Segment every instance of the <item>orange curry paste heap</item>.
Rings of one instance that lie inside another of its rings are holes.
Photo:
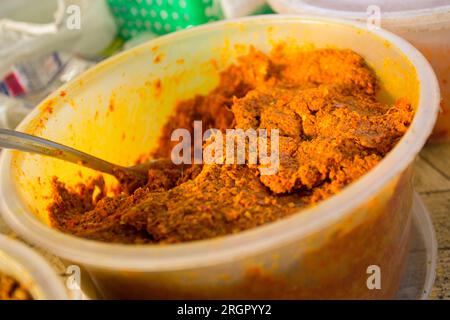
[[[74,187],[68,187],[54,179],[54,200],[49,209],[52,226],[62,231],[84,238],[117,243],[173,243],[204,239],[236,233],[288,216],[313,203],[328,198],[369,171],[391,150],[407,130],[413,118],[413,108],[403,99],[392,105],[383,104],[376,100],[377,84],[376,76],[361,57],[352,51],[331,49],[287,51],[277,47],[269,55],[253,50],[221,73],[220,84],[206,96],[200,95],[179,103],[161,133],[158,147],[150,152],[153,158],[167,159],[148,171],[148,180],[132,192],[122,191],[111,197],[106,196],[106,192],[94,193],[95,188],[105,189],[102,178]],[[279,129],[279,169],[275,175],[261,175],[259,166],[244,164],[213,164],[176,166],[171,163],[170,154],[175,142],[170,141],[171,132],[179,128],[187,128],[192,134],[194,120],[202,120],[204,130],[209,128],[272,129]]]

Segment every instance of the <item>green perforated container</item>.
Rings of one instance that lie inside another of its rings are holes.
[[[219,0],[108,0],[108,3],[119,27],[119,35],[123,38],[127,40],[142,32],[152,32],[159,35],[171,32],[188,27],[203,24],[212,21],[218,20],[222,18],[222,12]]]

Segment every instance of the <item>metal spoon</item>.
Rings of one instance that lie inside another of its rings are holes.
[[[171,164],[170,160],[165,159],[155,160],[145,163],[129,167],[125,167],[111,163],[96,157],[67,146],[42,138],[12,130],[4,129],[0,129],[0,148],[12,149],[44,155],[56,158],[83,166],[112,175],[118,179],[121,184],[125,184],[128,190],[132,191],[138,186],[144,184],[147,179],[147,173],[149,169],[153,167],[157,168]]]

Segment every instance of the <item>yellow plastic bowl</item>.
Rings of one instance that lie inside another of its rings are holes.
[[[109,298],[390,298],[395,294],[403,269],[410,231],[412,192],[412,163],[432,130],[438,112],[439,90],[434,73],[422,55],[404,40],[386,31],[370,31],[363,25],[351,22],[296,16],[262,16],[210,24],[162,37],[103,62],[53,94],[34,110],[20,125],[18,130],[45,137],[74,147],[118,164],[129,165],[140,155],[150,150],[155,144],[161,128],[177,102],[199,93],[206,94],[218,84],[219,72],[247,50],[250,44],[266,52],[279,41],[298,46],[348,48],[362,55],[376,72],[381,82],[380,99],[389,103],[400,97],[408,97],[416,109],[415,119],[405,136],[377,167],[336,196],[282,220],[234,235],[209,240],[165,246],[119,245],[86,240],[62,233],[48,226],[47,207],[51,200],[50,179],[54,176],[71,185],[99,173],[51,158],[4,150],[0,162],[1,208],[5,221],[21,236],[85,270],[82,280],[92,279],[101,296]],[[381,289],[369,289],[371,272],[379,267],[381,272]],[[114,179],[108,177],[108,183],[113,185]]]

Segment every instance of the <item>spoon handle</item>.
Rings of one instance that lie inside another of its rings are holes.
[[[12,149],[44,155],[67,161],[109,174],[113,175],[119,169],[123,169],[123,168],[88,154],[58,143],[35,136],[8,129],[0,129],[0,148]]]

